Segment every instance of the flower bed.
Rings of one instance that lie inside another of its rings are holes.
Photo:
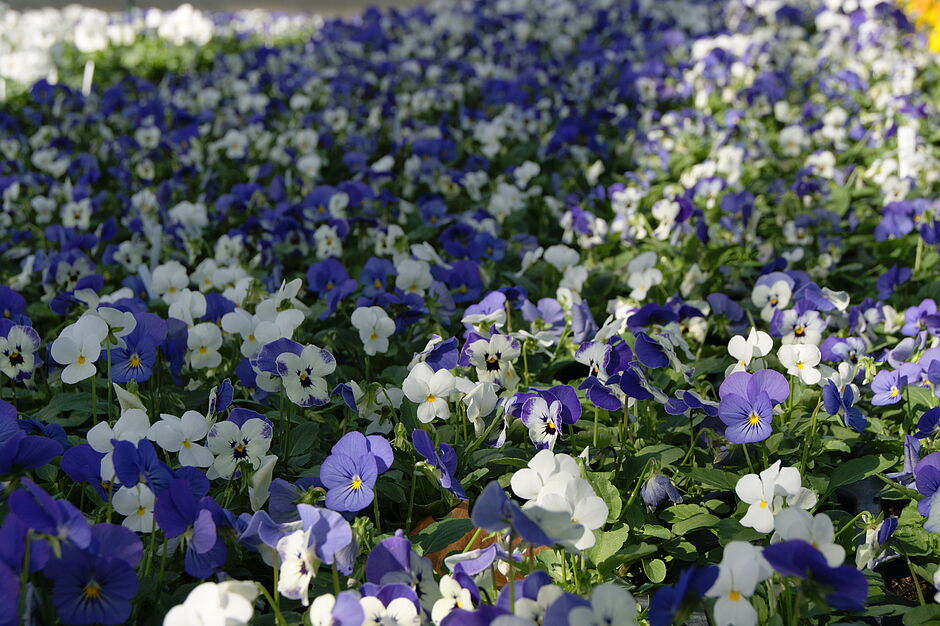
[[[940,406],[939,221],[935,58],[904,13],[886,2],[478,1],[325,21],[311,38],[270,47],[237,37],[168,49],[195,63],[156,63],[146,39],[112,57],[78,90],[87,55],[65,58],[62,85],[40,81],[9,99],[0,113],[0,255],[0,456],[6,488],[0,511],[0,623],[321,624],[684,624],[695,614],[715,624],[927,623],[940,617]]]

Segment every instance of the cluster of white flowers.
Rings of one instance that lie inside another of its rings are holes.
[[[591,484],[581,476],[581,468],[574,458],[565,454],[558,454],[546,449],[537,453],[526,467],[514,473],[511,479],[512,491],[526,501],[522,509],[530,512],[536,509],[565,514],[562,527],[557,529],[552,528],[550,535],[563,538],[560,543],[570,549],[585,550],[594,546],[596,540],[594,532],[605,524],[610,510],[603,499],[597,496]]]
[[[27,85],[43,77],[55,81],[58,75],[57,57],[63,43],[73,44],[81,53],[91,53],[113,46],[127,46],[144,37],[157,37],[176,46],[187,44],[204,45],[214,37],[242,34],[261,34],[269,39],[301,32],[313,32],[322,25],[322,18],[315,15],[291,15],[258,10],[242,11],[222,16],[201,11],[186,3],[171,11],[150,8],[121,13],[110,13],[97,9],[72,4],[62,9],[46,8],[17,11],[0,2],[0,78]]]

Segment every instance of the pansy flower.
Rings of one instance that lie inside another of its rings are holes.
[[[28,326],[14,325],[4,331],[3,324],[0,324],[0,352],[0,371],[15,382],[19,382],[31,378],[35,368],[43,362],[35,355],[40,345],[40,338],[34,329]]]
[[[308,605],[308,589],[311,578],[316,575],[320,563],[333,564],[336,553],[353,541],[352,530],[348,522],[339,514],[333,511],[299,503],[297,508],[300,519],[300,528],[280,539],[276,547],[280,562],[280,574],[277,591],[289,599],[301,600],[304,606]]]
[[[725,435],[731,443],[754,443],[768,438],[772,432],[773,407],[785,401],[789,394],[789,387],[784,377],[773,370],[761,370],[753,374],[745,372],[734,372],[727,377],[719,389],[720,401],[718,409],[718,416],[726,425]]]
[[[253,469],[260,468],[262,457],[268,452],[273,434],[272,426],[269,421],[256,417],[250,418],[239,424],[231,417],[227,420],[218,422],[209,429],[207,437],[207,447],[215,456],[209,474],[226,479],[230,477],[242,463],[246,463]]]
[[[441,487],[449,491],[456,497],[462,500],[468,499],[466,494],[455,477],[457,466],[457,457],[453,448],[445,443],[441,443],[436,449],[427,432],[416,428],[412,433],[412,441],[416,451],[424,458],[427,464],[436,475]]]

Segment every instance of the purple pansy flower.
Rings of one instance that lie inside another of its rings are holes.
[[[772,432],[773,407],[785,401],[789,395],[789,387],[785,378],[776,371],[765,369],[752,374],[745,372],[735,372],[728,376],[719,389],[720,399],[718,416],[726,425],[725,435],[730,443],[751,443],[767,439]]]

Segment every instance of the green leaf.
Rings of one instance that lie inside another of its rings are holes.
[[[738,475],[733,473],[711,468],[693,468],[689,473],[690,478],[694,481],[706,486],[720,489],[733,492],[739,479]]]
[[[318,438],[319,432],[319,425],[314,422],[304,422],[290,430],[290,444],[289,455],[291,458],[306,453],[311,449]]]
[[[934,604],[930,604],[914,608],[908,611],[904,616],[902,620],[905,626],[919,626],[936,625],[940,624],[940,605]]]
[[[65,428],[82,425],[91,417],[91,394],[86,392],[66,392],[54,394],[45,406],[34,413],[32,418],[43,422],[56,422]],[[107,410],[106,402],[102,402],[99,408],[99,417]]]
[[[596,538],[596,543],[587,553],[591,560],[596,564],[602,563],[615,554],[622,548],[629,535],[629,526],[620,524],[607,531],[598,530],[594,531]]]
[[[665,467],[681,459],[685,456],[685,451],[678,447],[665,444],[646,446],[637,452],[634,458],[634,463],[642,467],[650,457],[655,459],[660,467]],[[687,419],[683,421],[687,425]]]
[[[869,455],[864,457],[853,459],[837,465],[831,475],[827,489],[822,499],[830,494],[839,487],[857,482],[891,467],[895,464],[895,460],[880,455],[878,456]]]
[[[696,504],[677,504],[664,509],[658,516],[664,521],[671,524],[684,520],[699,514],[708,512],[702,505]]]
[[[625,564],[656,553],[658,549],[655,545],[644,542],[639,544],[628,546],[620,551],[615,558],[619,564]]]
[[[683,536],[693,531],[703,528],[713,528],[721,519],[708,513],[701,513],[675,523],[672,528],[672,532],[678,536]]]
[[[446,519],[432,524],[413,537],[415,543],[423,549],[424,555],[442,550],[464,536],[474,528],[472,521],[465,518],[456,518],[454,519]]]
[[[667,540],[673,536],[672,532],[664,526],[648,524],[639,529],[639,533],[646,536]]]
[[[607,519],[608,523],[613,523],[619,520],[622,511],[623,505],[622,499],[619,490],[611,481],[614,472],[587,472],[587,478],[595,492],[607,505],[609,510]]]
[[[660,559],[654,559],[643,562],[643,570],[649,580],[656,584],[660,583],[665,579],[666,571],[666,564]]]

